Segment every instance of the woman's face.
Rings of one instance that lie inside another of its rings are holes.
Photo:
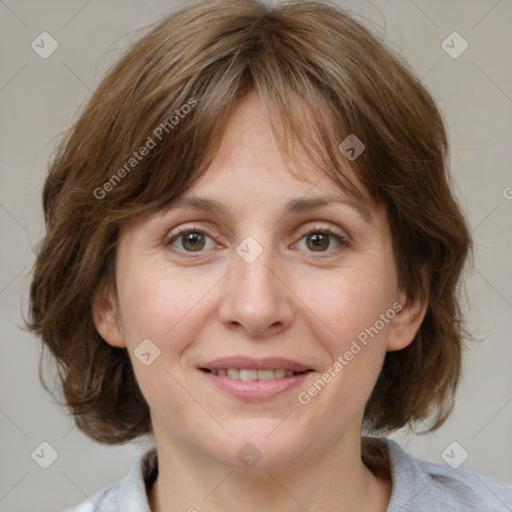
[[[208,171],[186,196],[196,205],[184,203],[122,232],[117,257],[118,302],[113,305],[106,299],[95,315],[98,332],[111,344],[128,348],[138,383],[150,407],[156,441],[230,466],[275,468],[310,459],[359,440],[364,408],[379,374],[386,350],[398,350],[410,343],[422,319],[399,293],[389,225],[383,208],[369,209],[369,218],[323,174],[310,172],[310,184],[296,180],[287,172],[256,95],[249,95],[229,124],[222,149]],[[310,201],[333,196],[341,201],[306,209]],[[200,208],[208,200],[222,206],[224,212]],[[296,162],[304,171],[305,159]]]

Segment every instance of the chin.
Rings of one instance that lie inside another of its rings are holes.
[[[267,430],[262,430],[259,435],[235,437],[228,442],[220,445],[225,451],[213,455],[219,462],[237,470],[257,472],[275,471],[291,464],[307,447],[308,443],[303,435],[293,435],[287,431],[280,435],[275,432],[269,435]]]

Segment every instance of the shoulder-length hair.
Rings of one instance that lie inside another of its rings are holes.
[[[460,373],[464,333],[458,289],[471,241],[466,221],[454,197],[448,166],[448,146],[443,120],[430,94],[402,60],[355,18],[329,2],[286,2],[272,7],[256,0],[209,0],[190,5],[164,18],[127,50],[107,74],[54,155],[44,187],[43,202],[47,233],[36,260],[30,294],[30,329],[40,336],[56,361],[65,402],[81,430],[95,440],[114,445],[152,432],[149,409],[137,384],[127,351],[107,344],[94,327],[92,312],[96,292],[106,282],[115,290],[115,257],[121,224],[141,219],[168,206],[206,171],[215,154],[230,115],[247,92],[257,90],[283,154],[292,158],[297,145],[344,191],[364,202],[361,186],[374,201],[385,204],[391,228],[399,287],[412,299],[421,297],[429,302],[426,315],[413,342],[403,350],[387,352],[381,373],[365,408],[364,422],[374,432],[392,431],[433,416],[432,431],[440,426],[450,414]],[[339,146],[350,135],[355,135],[366,148],[356,160],[348,159]],[[346,173],[348,164],[357,182]]]

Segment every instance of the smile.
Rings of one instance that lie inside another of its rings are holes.
[[[215,375],[222,376],[226,376],[230,378],[245,381],[267,381],[289,377],[296,375],[303,372],[296,372],[292,370],[278,369],[273,370],[269,369],[263,370],[248,369],[229,368],[225,369],[215,369],[209,370],[205,369],[204,371],[208,371]]]
[[[271,358],[255,359],[243,356],[217,359],[199,366],[202,375],[206,378],[209,385],[227,395],[245,401],[267,400],[281,396],[286,397],[286,393],[303,384],[305,379],[315,371],[304,364],[288,359],[272,357]]]

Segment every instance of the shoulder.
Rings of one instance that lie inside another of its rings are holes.
[[[77,505],[62,512],[99,512],[125,512],[128,510],[135,512],[150,512],[147,496],[146,486],[152,483],[156,475],[158,469],[156,449],[154,448],[146,452],[135,461],[126,477],[99,490]]]
[[[430,462],[418,459],[406,453],[395,441],[383,438],[379,439],[388,446],[393,484],[391,498],[387,512],[407,511],[424,512],[435,510],[442,512],[460,511],[469,512],[510,512],[512,508],[512,485],[489,475],[481,473],[464,466],[460,466],[455,469],[444,463]]]

